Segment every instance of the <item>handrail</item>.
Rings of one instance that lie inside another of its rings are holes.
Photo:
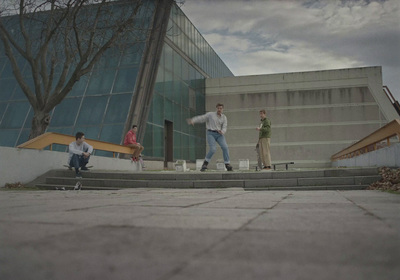
[[[396,99],[393,96],[390,90],[387,86],[383,86],[384,92],[387,95],[388,99],[392,102],[390,103],[395,103]]]
[[[390,138],[396,136],[400,139],[400,119],[395,119],[379,129],[357,142],[337,153],[331,156],[331,161],[334,161],[347,158],[351,158],[355,156],[359,155],[363,153],[369,152],[369,147],[373,145],[373,150],[378,149],[377,143],[378,143],[386,139],[388,147],[390,144]]]
[[[41,150],[50,145],[50,150],[52,150],[52,144],[68,145],[72,142],[76,140],[75,136],[68,135],[52,132],[47,132],[24,143],[23,143],[16,147],[18,148],[37,149]],[[133,154],[136,149],[130,147],[112,143],[97,140],[89,139],[84,140],[96,150],[99,150],[113,152],[113,157],[115,157],[115,153]]]

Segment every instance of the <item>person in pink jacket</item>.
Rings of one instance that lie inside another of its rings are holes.
[[[145,149],[144,148],[140,143],[137,143],[136,138],[136,134],[138,129],[137,125],[133,125],[132,127],[127,133],[124,140],[124,145],[130,147],[135,148],[135,151],[133,155],[132,154],[132,159],[133,161],[137,161],[141,156],[141,152]]]

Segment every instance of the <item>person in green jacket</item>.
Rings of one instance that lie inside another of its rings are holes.
[[[259,133],[259,138],[258,142],[259,150],[260,157],[264,167],[263,167],[262,171],[267,171],[271,170],[271,160],[270,149],[271,127],[271,122],[266,116],[266,111],[263,109],[259,111],[259,112],[261,120],[260,126],[255,129],[260,132]]]

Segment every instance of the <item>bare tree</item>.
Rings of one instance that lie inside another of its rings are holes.
[[[149,21],[144,18],[150,14],[146,9],[145,5],[142,0],[117,1],[97,0],[47,0],[43,1],[31,0],[3,0],[0,6],[0,37],[5,49],[5,53],[11,64],[16,80],[32,106],[34,112],[29,140],[44,133],[50,122],[50,114],[53,108],[61,102],[72,89],[74,85],[83,76],[89,73],[102,56],[108,49],[129,43],[145,40]],[[26,60],[29,69],[21,69],[20,59]],[[33,83],[27,79],[26,71],[30,72]]]

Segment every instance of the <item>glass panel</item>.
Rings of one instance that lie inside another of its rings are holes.
[[[1,56],[2,53],[3,55],[4,51],[2,47],[2,44],[0,44],[0,78],[4,67],[6,63],[7,58],[5,56]]]
[[[182,102],[182,106],[187,107],[189,107],[189,90],[187,85],[182,82],[180,84],[180,93]]]
[[[174,145],[174,150],[173,152],[174,156],[174,160],[181,159],[182,159],[182,153],[181,148],[182,150],[181,141],[181,134],[175,131],[174,132],[173,137],[174,137],[173,141]]]
[[[153,101],[150,105],[149,114],[147,120],[147,122],[153,123],[153,114],[154,110],[153,109],[154,105]]]
[[[182,110],[180,105],[178,104],[174,104],[173,107],[174,125],[174,129],[178,131],[181,131],[181,118],[182,120],[181,110]]]
[[[139,68],[135,67],[136,68],[123,68],[118,70],[116,81],[113,90],[114,93],[123,92],[133,92],[133,88],[134,89]]]
[[[14,94],[11,99],[12,100],[26,100],[26,97],[24,93],[19,85],[18,83],[15,89]],[[34,94],[34,85],[33,78],[31,77],[28,77],[24,78],[28,86],[32,91]]]
[[[173,68],[173,51],[171,47],[167,45],[166,44],[164,48],[165,54],[165,63],[164,65],[165,69],[171,70],[172,72]]]
[[[89,76],[87,75],[83,77],[81,77],[79,81],[75,83],[71,91],[71,92],[67,95],[71,97],[74,96],[80,96],[84,95],[89,78]]]
[[[30,129],[24,129],[22,130],[16,145],[17,146],[23,143],[27,142],[30,134]]]
[[[89,85],[87,90],[86,95],[90,95],[109,94],[111,90],[111,89],[115,76],[115,69],[101,69],[101,70],[93,72],[90,78]]]
[[[163,127],[153,126],[153,156],[156,157],[160,157],[164,158],[164,129]]]
[[[29,112],[24,125],[24,128],[28,128],[30,129],[32,125],[33,114],[34,112],[32,108],[33,107],[30,107]]]
[[[174,76],[173,87],[174,94],[173,97],[173,101],[175,101],[177,103],[181,103],[181,83],[176,76]]]
[[[197,159],[196,156],[196,151],[195,138],[192,136],[190,136],[189,139],[189,158],[191,161],[195,161]]]
[[[189,130],[190,126],[188,125],[186,120],[191,117],[189,109],[185,108],[183,108],[182,111],[181,122],[182,132],[187,133],[189,133]]]
[[[82,132],[84,133],[86,138],[89,139],[99,140],[100,127],[98,126],[76,126],[73,132],[72,131],[72,135],[74,135],[78,132]]]
[[[153,156],[153,137],[152,139],[153,131],[153,126],[147,122],[145,134],[143,142],[143,147],[144,145],[145,149],[142,154],[142,155]]]
[[[75,136],[75,133],[72,132],[72,127],[68,127],[54,128],[49,127],[47,131],[48,132],[52,132],[64,134],[69,135]]]
[[[122,139],[122,135],[124,126],[123,124],[117,125],[113,124],[115,125],[104,125],[102,130],[101,133],[100,140],[117,144],[120,144]]]
[[[10,103],[4,115],[2,122],[0,126],[2,128],[16,128],[20,129],[23,125],[27,114],[30,107],[29,103],[25,102],[16,102],[14,103]]]
[[[174,61],[174,74],[175,76],[182,77],[182,59],[175,51],[173,55]]]
[[[6,109],[8,103],[0,103],[0,122],[1,122],[3,115]]]
[[[0,130],[0,146],[3,146],[14,147],[16,143],[20,130],[12,129],[13,130],[8,129],[6,130]]]
[[[164,112],[165,116],[164,117],[166,120],[173,121],[173,112],[174,112],[173,108],[173,104],[171,100],[167,99],[165,99],[164,102]]]
[[[173,85],[173,80],[172,73],[168,71],[166,71],[164,77],[165,77],[164,90],[164,96],[172,100],[173,98],[173,90],[174,92]]]
[[[65,126],[70,126],[74,125],[78,110],[81,102],[81,98],[65,98],[60,104],[55,107],[53,115],[51,118],[50,126],[52,127]]]
[[[96,69],[102,69],[107,68],[114,67],[118,66],[120,57],[121,55],[121,51],[117,48],[110,48],[109,50],[108,48],[95,66]]]
[[[163,94],[164,90],[164,72],[163,68],[159,68],[158,70],[157,77],[155,84],[154,90],[160,94]]]
[[[16,86],[16,82],[15,79],[3,79],[1,80],[0,81],[0,85],[1,89],[0,100],[3,100],[8,101],[11,96]]]
[[[157,94],[154,94],[153,97],[153,105],[152,109],[153,113],[153,123],[161,125],[164,125],[164,98],[161,96]]]
[[[136,43],[136,44],[132,46],[125,49],[124,52],[123,58],[120,65],[135,65],[139,66],[142,56],[145,45],[144,43]]]
[[[80,110],[77,125],[81,125],[100,124],[102,121],[107,101],[108,101],[108,96],[100,96],[96,97],[88,97],[84,98],[81,109]]]
[[[1,78],[13,78],[14,76],[13,74],[11,65],[8,59],[6,59],[6,62],[3,69],[2,73]]]
[[[125,122],[127,117],[129,108],[131,103],[132,94],[119,94],[117,95],[112,95],[109,102],[104,122],[107,123],[120,123]]]
[[[182,76],[181,76],[184,81],[186,82],[188,81],[189,73],[189,65],[186,61],[182,61]]]
[[[182,158],[185,159],[189,159],[189,136],[185,135],[182,134],[181,137],[182,153]]]

